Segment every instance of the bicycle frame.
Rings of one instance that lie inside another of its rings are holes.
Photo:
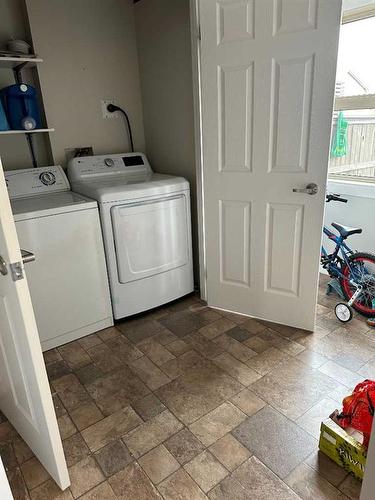
[[[354,253],[341,236],[334,233],[328,228],[325,225],[323,228],[323,232],[328,238],[336,243],[336,246],[333,252],[329,255],[327,251],[322,244],[321,251],[321,259],[327,259],[328,269],[329,273],[336,277],[340,277],[345,279],[345,277],[341,271],[342,265],[340,262],[340,268],[337,264],[336,260],[340,252],[342,258],[339,257],[344,263],[350,267],[349,255]]]
[[[347,322],[351,320],[353,316],[352,307],[362,312],[358,305],[354,305],[360,296],[364,293],[366,294],[365,305],[367,309],[365,315],[372,311],[369,307],[369,296],[371,300],[372,309],[375,309],[374,304],[374,295],[369,295],[368,288],[371,283],[363,274],[373,274],[367,271],[363,262],[362,255],[358,254],[347,245],[344,238],[338,230],[336,234],[329,227],[323,226],[323,234],[336,244],[332,253],[328,253],[322,242],[321,249],[321,257],[320,261],[323,268],[328,271],[330,277],[338,281],[344,296],[348,299],[347,303],[338,303],[335,308],[335,313],[338,319],[343,322]],[[332,194],[328,193],[326,196],[326,202],[335,201],[347,202],[347,199],[341,198],[339,194]],[[356,234],[362,231],[347,231]],[[370,260],[374,260],[370,254]],[[347,288],[350,283],[350,290]]]

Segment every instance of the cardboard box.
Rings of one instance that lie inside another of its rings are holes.
[[[326,455],[339,465],[352,474],[358,479],[362,480],[363,478],[367,454],[367,450],[353,435],[342,428],[330,418],[321,423],[321,430],[319,444],[319,449]]]

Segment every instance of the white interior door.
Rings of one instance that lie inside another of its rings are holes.
[[[15,279],[10,264],[21,262],[21,255],[2,168],[0,160],[0,326],[0,408],[30,447],[46,469],[62,489],[67,488],[70,483],[46,372],[26,278]]]
[[[3,464],[0,456],[0,498],[3,500],[14,500],[6,474]]]
[[[319,260],[335,81],[337,51],[341,12],[341,0],[200,0],[202,134],[207,288],[207,298],[210,305],[281,323],[312,330],[314,325]],[[304,189],[310,183],[318,184],[319,190],[315,195],[293,192],[293,188]]]

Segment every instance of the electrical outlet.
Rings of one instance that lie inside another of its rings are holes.
[[[115,104],[114,99],[102,99],[101,102],[102,115],[104,119],[109,119],[118,118],[118,113],[115,112],[111,113],[107,110],[107,106],[110,104]]]
[[[93,156],[93,149],[90,145],[85,147],[70,148],[66,148],[65,151],[66,163],[67,163],[73,158],[79,156]]]

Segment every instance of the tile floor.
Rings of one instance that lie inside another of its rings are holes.
[[[164,499],[168,500],[305,499],[357,499],[361,485],[317,450],[320,422],[333,410],[356,383],[366,377],[375,377],[375,337],[362,318],[357,317],[346,327],[338,323],[331,310],[336,299],[325,295],[325,281],[322,277],[319,295],[317,328],[315,334],[209,309],[194,295],[167,306],[45,353],[45,360],[71,480],[71,487],[63,493],[59,490],[27,446],[2,416],[0,422],[0,451],[16,500],[109,500],[118,498],[140,500]]]

